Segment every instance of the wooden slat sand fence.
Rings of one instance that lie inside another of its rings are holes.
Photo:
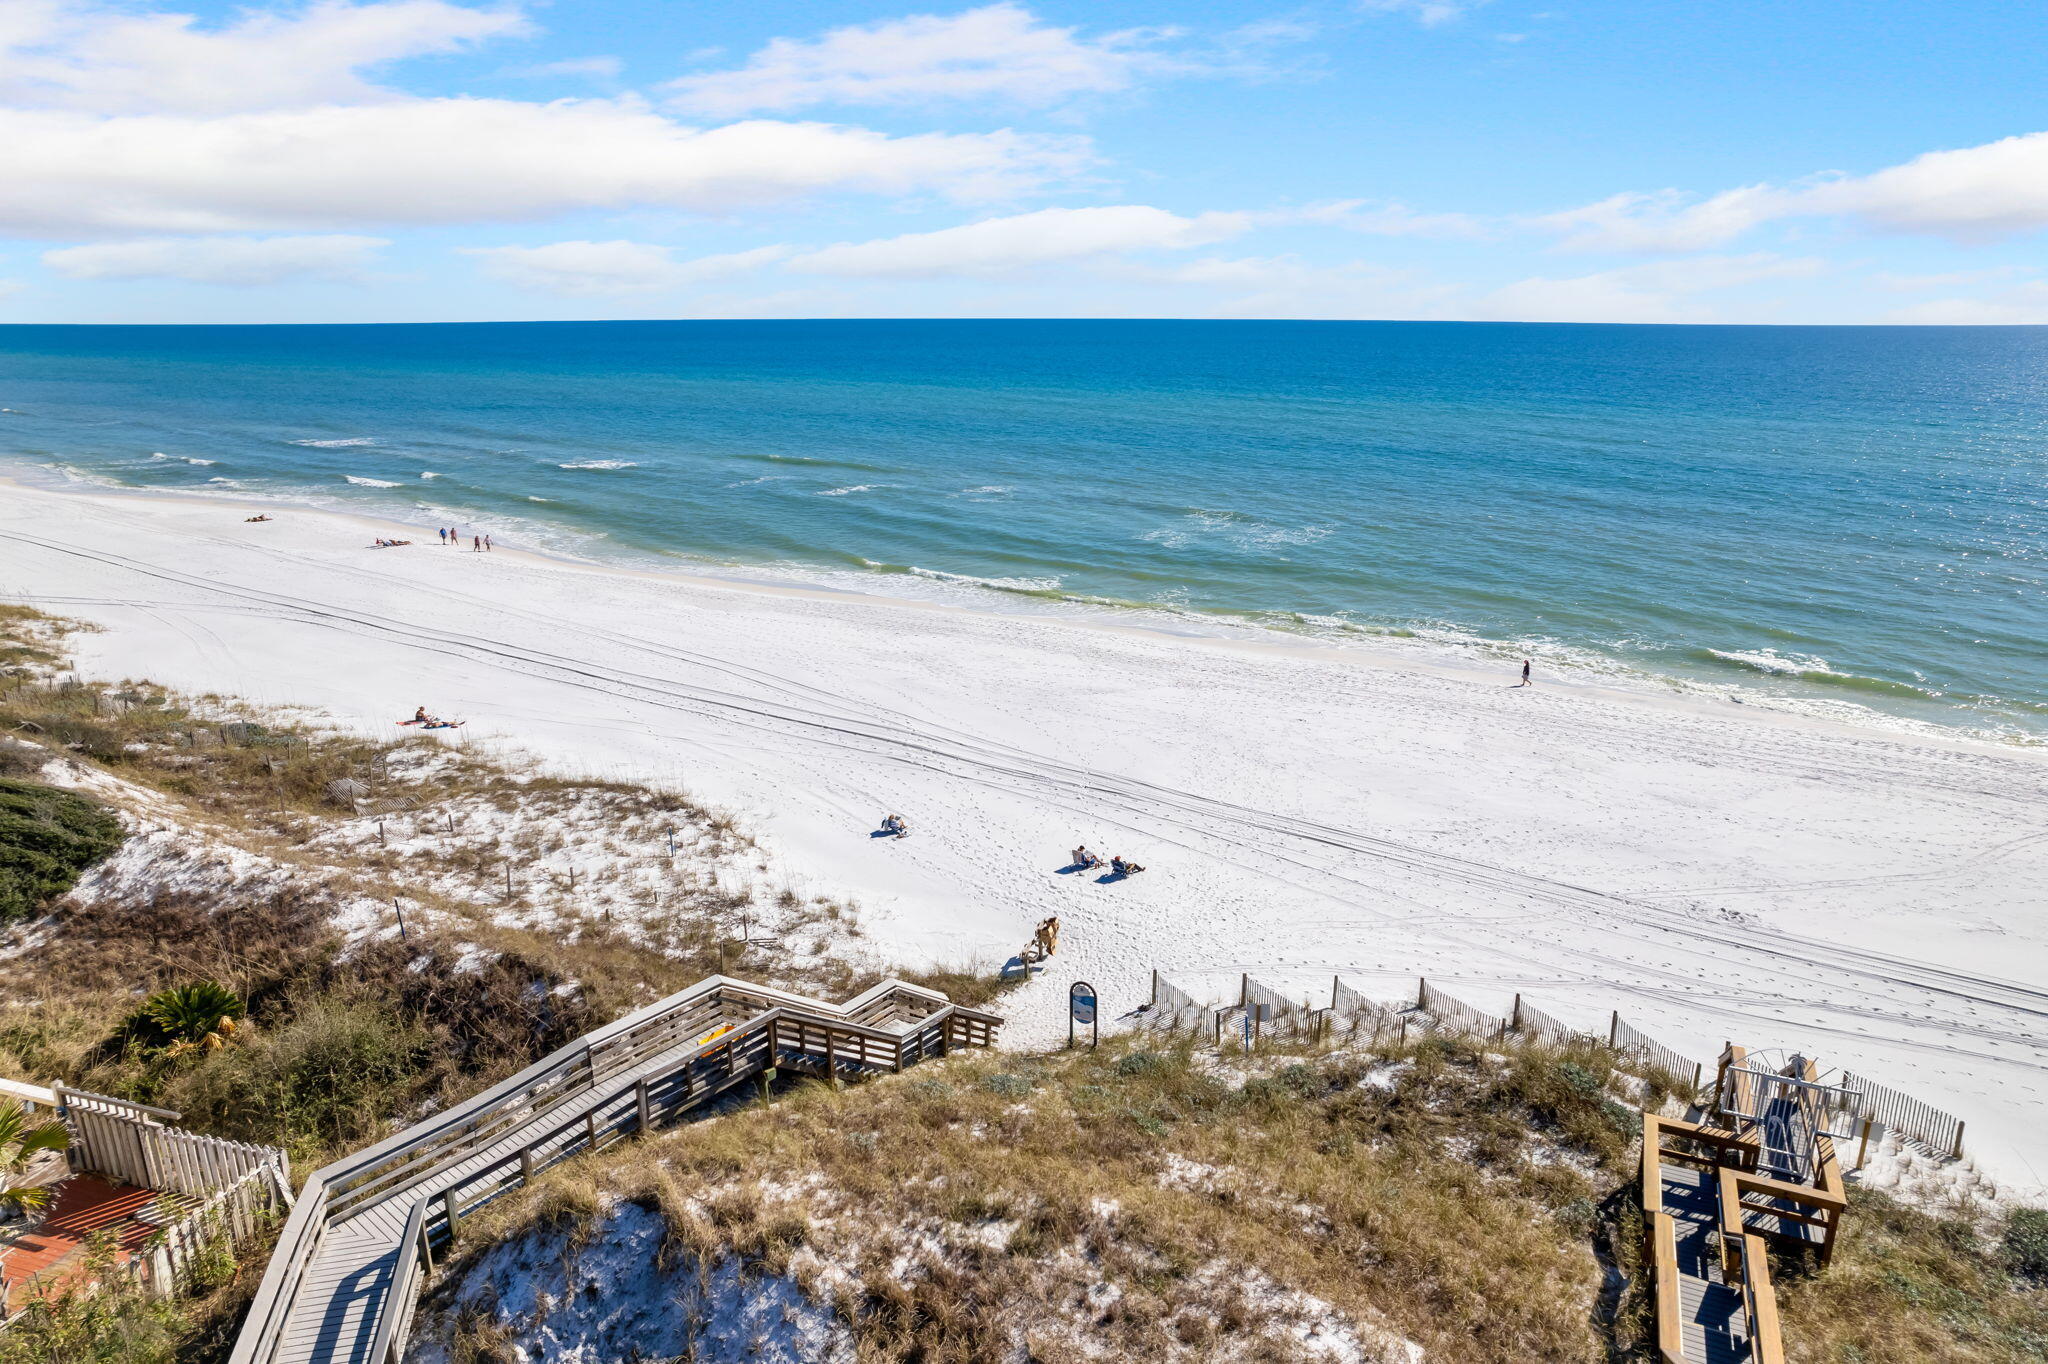
[[[1499,1038],[1509,1026],[1505,1020],[1482,1012],[1437,989],[1424,978],[1419,983],[1416,1007],[1428,1017],[1432,1030],[1482,1039]]]
[[[1245,1009],[1263,1009],[1259,1026],[1305,1036],[1320,1034],[1322,1020],[1321,1011],[1306,999],[1296,1000],[1281,991],[1256,980],[1246,974],[1241,977],[1240,1003]]]
[[[1559,1046],[1599,1041],[1591,1034],[1572,1028],[1529,1003],[1518,992],[1509,1021],[1512,1028],[1517,1033]]]
[[[1152,1025],[1175,1030],[1194,1031],[1197,1036],[1208,1037],[1214,1033],[1219,1006],[1206,1004],[1159,972],[1154,969],[1152,1006],[1149,1019]]]
[[[1861,1097],[1861,1116],[1878,1126],[1888,1128],[1934,1152],[1960,1158],[1965,1124],[1958,1118],[1901,1092],[1868,1079],[1844,1072],[1841,1088],[1856,1091]]]
[[[1697,1093],[1703,1076],[1702,1064],[1690,1059],[1634,1028],[1615,1011],[1611,1016],[1609,1046],[1654,1068],[1667,1072],[1682,1082],[1689,1081],[1693,1091]]]
[[[1403,1029],[1402,1021],[1393,1010],[1348,985],[1340,977],[1333,977],[1330,1015],[1336,1026],[1346,1027],[1355,1036],[1368,1034],[1375,1037]]]

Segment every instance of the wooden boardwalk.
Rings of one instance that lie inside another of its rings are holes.
[[[1702,1171],[1665,1163],[1662,1168],[1663,1211],[1673,1220],[1681,1350],[1687,1364],[1745,1364],[1753,1358],[1741,1286],[1723,1282],[1714,1234],[1721,1218],[1716,1182]]]
[[[885,982],[844,1005],[835,1005],[716,976],[576,1042],[486,1093],[312,1176],[282,1234],[232,1355],[232,1364],[397,1364],[420,1285],[466,1211],[568,1157],[603,1148],[665,1122],[771,1070],[850,1078],[895,1070],[960,1046],[991,1043],[1000,1018],[949,1003],[943,995],[898,981]]]

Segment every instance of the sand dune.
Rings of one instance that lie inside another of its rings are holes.
[[[1717,703],[1643,697],[1565,681],[1512,690],[1509,680],[1294,640],[1196,639],[1088,622],[570,565],[504,550],[481,556],[424,541],[390,554],[361,548],[392,527],[291,508],[256,526],[228,502],[49,491],[0,487],[0,594],[107,626],[74,642],[84,669],[315,707],[381,732],[417,705],[468,717],[471,742],[509,740],[569,768],[677,783],[737,810],[815,887],[858,897],[882,951],[903,957],[1001,963],[1048,912],[1063,917],[1062,955],[1014,1004],[1020,1042],[1059,1036],[1067,982],[1091,978],[1114,1016],[1144,1001],[1151,967],[1231,993],[1240,970],[1307,992],[1341,969],[1398,996],[1423,972],[1476,1005],[1500,1009],[1519,990],[1571,1023],[1601,1027],[1612,1007],[1688,1054],[1710,1060],[1723,1038],[1803,1049],[1960,1113],[1979,1161],[2017,1187],[2048,1184],[2048,835],[2039,822],[2048,754],[1866,731]],[[1077,840],[1151,868],[1116,885],[1059,872]],[[868,837],[885,809],[910,818],[909,840]]]

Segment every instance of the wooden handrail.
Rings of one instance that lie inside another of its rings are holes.
[[[1642,1210],[1647,1215],[1660,1213],[1662,1206],[1662,1189],[1660,1161],[1662,1153],[1659,1137],[1660,1119],[1645,1110],[1643,1117],[1642,1153],[1640,1199]]]
[[[1669,1214],[1659,1211],[1649,1214],[1653,1280],[1656,1299],[1656,1335],[1661,1364],[1687,1364],[1683,1346],[1674,1221]]]
[[[827,1057],[869,1067],[900,1067],[905,1040],[922,1037],[959,1019],[978,1025],[988,1040],[1002,1017],[955,1004],[941,993],[894,979],[881,982],[841,1005],[716,975],[587,1034],[473,1098],[316,1172],[308,1179],[267,1266],[229,1364],[271,1364],[308,1267],[331,1227],[388,1198],[427,1182],[566,1102],[676,1046],[678,1038],[706,1029],[734,1004],[755,1010],[658,1072],[623,1083],[600,1103],[668,1081],[722,1051],[730,1060],[764,1051],[772,1027],[783,1050],[803,1050],[812,1031],[823,1031]],[[518,1166],[523,1176],[536,1168],[531,1153],[582,1122],[597,1130],[588,1116],[550,1129],[545,1136],[415,1204],[422,1239],[428,1229],[431,1198],[442,1198],[452,1227],[462,1190]],[[934,1006],[905,1029],[884,1028],[863,1020],[865,1013],[906,1001]],[[392,1348],[404,1314],[389,1311],[388,1298],[377,1327],[377,1340]],[[762,1058],[761,1070],[776,1063],[772,1051]],[[718,1088],[739,1077],[728,1072]],[[365,1364],[387,1364],[375,1354]]]
[[[1804,1185],[1792,1183],[1746,1171],[1727,1170],[1723,1172],[1734,1178],[1740,1194],[1757,1193],[1819,1208],[1837,1214],[1846,1209],[1846,1199],[1839,1194]]]
[[[419,1260],[428,1200],[422,1198],[413,1205],[399,1243],[390,1279],[390,1291],[386,1300],[408,1301]],[[380,1315],[378,1327],[368,1359],[368,1364],[399,1364],[397,1330],[403,1312],[390,1310],[388,1306]]]
[[[1771,1279],[1766,1245],[1762,1237],[1746,1233],[1743,1239],[1743,1284],[1750,1328],[1751,1364],[1784,1364],[1783,1346],[1774,1287]]]

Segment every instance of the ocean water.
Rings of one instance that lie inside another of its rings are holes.
[[[1111,612],[1192,630],[1276,629],[1510,666],[1526,652],[1540,667],[1894,725],[1933,725],[2037,743],[2048,730],[2048,328],[1791,328],[1134,321],[828,321],[249,327],[0,327],[0,457],[48,476],[319,503],[462,527],[558,551],[977,600],[996,609]]]

